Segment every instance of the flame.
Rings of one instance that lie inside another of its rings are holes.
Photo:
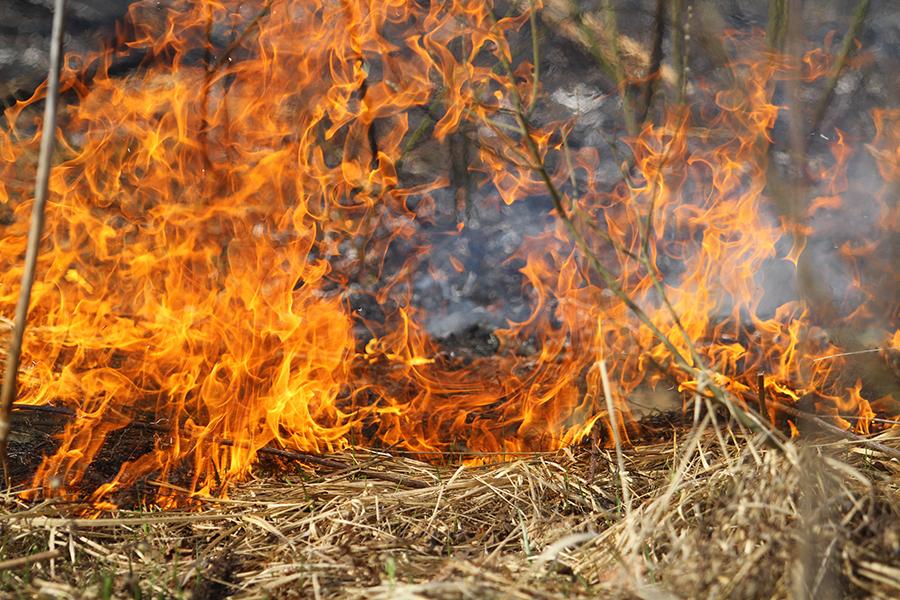
[[[358,443],[391,445],[432,457],[458,450],[503,453],[560,448],[584,440],[607,413],[596,363],[607,361],[623,433],[638,431],[628,399],[642,389],[667,386],[699,394],[698,384],[675,366],[669,349],[602,281],[560,221],[518,249],[522,286],[531,299],[530,315],[495,332],[499,353],[463,364],[444,353],[424,327],[427,313],[416,305],[411,281],[418,268],[443,278],[417,223],[434,221],[436,193],[449,185],[444,170],[401,176],[419,127],[439,144],[464,129],[479,149],[471,173],[480,192],[513,206],[548,190],[510,116],[518,98],[532,102],[533,66],[517,61],[510,77],[495,65],[513,61],[508,39],[529,19],[527,13],[497,20],[483,0],[420,4],[399,0],[177,2],[163,13],[150,1],[133,5],[124,39],[113,49],[68,61],[63,77],[70,98],[56,134],[59,148],[25,347],[19,402],[70,406],[76,414],[34,476],[36,488],[77,490],[110,433],[149,418],[166,433],[92,493],[97,500],[150,474],[164,480],[188,477],[195,493],[219,493],[251,471],[260,448],[270,445],[315,452],[337,451]],[[693,349],[721,375],[719,383],[750,405],[757,371],[765,371],[767,388],[783,403],[814,395],[823,413],[860,417],[843,425],[864,433],[876,426],[861,381],[842,382],[842,347],[829,339],[801,297],[763,311],[765,266],[780,263],[794,268],[817,234],[814,225],[787,222],[773,211],[766,152],[782,108],[773,103],[773,86],[783,78],[815,83],[833,64],[827,51],[806,54],[798,66],[771,57],[755,37],[731,36],[731,83],[700,86],[694,114],[679,106],[629,140],[632,176],[610,190],[595,176],[604,157],[599,150],[562,144],[570,123],[541,123],[528,133],[593,253],[674,347],[689,358]],[[45,89],[6,111],[0,135],[0,203],[11,208],[13,223],[0,229],[0,316],[12,316],[22,269],[39,122],[33,107],[45,94]],[[897,308],[880,305],[860,261],[884,252],[886,235],[874,232],[866,244],[848,242],[841,254],[855,280],[839,303],[841,327],[875,325]],[[883,233],[897,232],[897,207],[890,199],[900,174],[900,112],[881,109],[873,114],[876,135],[867,147],[884,185],[873,194]],[[837,131],[829,160],[811,170],[815,191],[804,214],[846,211],[852,149]],[[144,53],[143,67],[128,76],[112,76],[111,67],[121,53]],[[381,316],[354,312],[351,294],[369,295]],[[887,330],[883,339],[897,347],[900,332]],[[451,269],[464,273],[465,262],[450,256]],[[516,351],[532,339],[533,353]],[[463,235],[460,221],[447,233]],[[404,253],[402,266],[387,258]]]

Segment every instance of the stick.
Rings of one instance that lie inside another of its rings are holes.
[[[243,42],[246,38],[259,24],[262,18],[266,16],[271,8],[274,0],[268,0],[265,4],[242,31],[238,37],[232,41],[226,49],[222,53],[214,64],[209,69],[210,72],[217,70],[230,60],[231,55]]]
[[[55,0],[51,39],[47,97],[45,104],[39,159],[35,185],[35,192],[22,281],[0,396],[0,455],[5,481],[8,485],[7,445],[10,419],[10,408],[16,394],[17,373],[21,354],[23,338],[30,302],[41,236],[43,231],[45,217],[44,212],[47,200],[50,168],[55,136],[61,60],[64,32],[65,0]]]
[[[654,92],[660,75],[660,71],[663,54],[663,39],[665,35],[665,16],[666,0],[657,0],[655,19],[655,31],[651,55],[651,60],[645,78],[644,86],[642,92],[642,100],[639,108],[640,112],[636,119],[638,126],[642,126],[646,120],[650,110]],[[678,32],[673,32],[673,38],[678,36]]]
[[[528,114],[532,112],[537,101],[540,85],[540,69],[539,65],[540,61],[539,43],[537,26],[537,10],[535,4],[535,0],[532,0],[530,12],[529,16],[532,42],[532,52],[533,72],[532,93],[528,108]]]
[[[826,360],[830,360],[835,358],[858,355],[879,352],[883,350],[891,350],[900,349],[898,346],[893,346],[889,347],[882,347],[862,350],[847,352],[819,357],[810,361],[814,363]]]
[[[609,415],[611,429],[616,451],[617,463],[625,508],[626,515],[631,514],[631,492],[627,480],[627,472],[625,467],[624,456],[621,445],[618,429],[618,420],[613,399],[611,393],[605,361],[601,359],[599,363],[602,385]]]
[[[672,30],[671,39],[672,65],[676,75],[676,104],[680,105],[684,103],[685,89],[685,54],[686,50],[685,37],[684,0],[673,0],[671,3],[671,26]]]
[[[779,52],[782,50],[787,29],[788,13],[788,0],[769,0],[767,29],[766,38],[770,49]]]
[[[765,373],[761,371],[757,373],[757,383],[758,405],[759,414],[764,417],[766,416],[766,400],[765,377]]]
[[[333,469],[345,469],[349,466],[341,462],[318,456],[313,454],[269,447],[268,446],[258,449],[259,453],[282,457],[303,462],[306,462]],[[389,482],[415,489],[426,489],[434,486],[426,482],[391,473],[362,468],[355,472],[370,478]],[[222,445],[235,445],[228,440],[221,440]]]
[[[900,460],[900,450],[843,429],[828,422],[815,414],[800,410],[788,404],[779,401],[776,405],[779,409],[793,416],[810,420],[823,429],[846,440],[867,446],[884,454],[892,458]]]
[[[810,135],[818,129],[824,117],[847,60],[853,49],[855,39],[862,28],[869,9],[870,0],[861,0],[857,6],[851,23],[846,33],[836,60],[830,73],[824,90],[817,105],[812,121]]]
[[[604,0],[603,7],[605,19],[605,25],[611,41],[613,57],[613,67],[617,86],[621,97],[624,120],[628,134],[635,137],[638,133],[638,126],[634,112],[635,108],[629,93],[629,84],[623,61],[619,43],[619,33],[617,20],[611,0]]]
[[[0,562],[0,572],[21,567],[30,565],[34,563],[56,558],[60,557],[61,553],[59,549],[55,549],[20,557],[10,559]]]

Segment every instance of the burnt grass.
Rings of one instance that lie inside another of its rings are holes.
[[[16,406],[12,414],[12,430],[8,451],[11,481],[15,489],[30,489],[37,469],[45,459],[57,451],[66,426],[75,417],[67,408],[52,406]],[[100,449],[81,480],[65,487],[65,495],[73,501],[86,500],[94,490],[114,479],[123,465],[153,451],[168,435],[163,428],[153,425],[153,415],[146,415],[143,419],[137,416],[131,424],[108,433]],[[685,411],[672,409],[648,412],[628,428],[630,443],[636,445],[660,442],[671,439],[674,431],[689,426],[694,416]],[[497,350],[491,333],[480,331],[481,335],[465,338],[472,341],[471,346],[456,336],[449,338],[446,346],[442,345],[442,354],[453,357],[462,369],[476,357],[483,358]],[[135,484],[116,491],[104,499],[125,510],[135,510],[153,505],[157,490],[143,482],[155,479],[156,474],[150,473]],[[297,472],[303,465],[302,458],[286,458],[264,452],[258,455],[254,471],[260,476],[274,477]],[[613,442],[606,431],[598,428],[592,437],[583,443],[586,448],[612,448]],[[186,465],[170,474],[169,483],[183,488],[190,486],[192,472]],[[461,456],[451,453],[446,456],[430,455],[423,457],[427,462],[437,464],[460,464]],[[359,440],[361,446],[390,453],[394,448],[383,447],[375,439]],[[725,423],[729,416],[720,409],[716,416]],[[53,491],[48,493],[38,492],[36,498],[55,496]],[[376,423],[371,428],[372,434],[378,428]],[[789,431],[786,424],[782,422],[784,432]],[[465,451],[464,444],[459,449]]]
[[[8,452],[13,489],[31,489],[33,476],[43,461],[57,450],[66,425],[74,417],[64,408],[41,406],[37,407],[18,407],[13,411],[12,428]],[[152,425],[152,416],[148,415],[145,421],[137,417],[133,423],[109,433],[96,456],[79,482],[65,486],[65,496],[76,505],[88,499],[93,491],[114,479],[124,464],[133,461],[154,450],[168,435],[163,428]],[[638,411],[638,420],[628,425],[626,446],[635,448],[654,444],[671,442],[692,425],[696,416],[688,409]],[[123,510],[139,510],[153,507],[159,489],[145,484],[156,479],[157,474],[150,473],[132,485],[122,488],[103,498]],[[279,478],[292,475],[318,465],[303,461],[303,454],[288,458],[263,451],[256,458],[254,473],[260,477]],[[792,430],[789,420],[810,443],[826,443],[843,439],[822,428],[815,421],[780,413],[773,429],[788,438]],[[607,452],[615,446],[607,428],[595,428],[591,436],[579,445],[586,450]],[[462,454],[426,455],[420,459],[435,465],[460,465],[467,456],[463,443],[459,448]],[[190,487],[192,471],[186,463],[169,475],[169,483],[184,489]],[[399,448],[382,446],[375,440],[361,440],[360,450],[384,451],[388,457]],[[713,415],[716,421],[730,427],[737,425],[724,408],[718,407]],[[37,492],[35,499],[52,498],[56,493]],[[468,351],[478,355],[485,348],[477,347]],[[697,415],[702,417],[706,411],[704,407]],[[815,409],[811,404],[800,408]],[[535,456],[543,453],[535,450]],[[461,359],[461,366],[467,362]]]

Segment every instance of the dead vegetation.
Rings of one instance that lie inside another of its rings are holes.
[[[614,453],[587,444],[553,453],[522,455],[514,460],[481,465],[431,465],[400,455],[366,448],[317,459],[273,451],[251,479],[231,488],[226,499],[194,494],[174,483],[146,480],[140,484],[147,498],[170,497],[183,509],[162,511],[153,501],[113,510],[50,498],[38,504],[24,502],[14,489],[3,497],[0,514],[0,593],[14,597],[83,598],[333,598],[414,598],[773,597],[778,598],[895,597],[900,593],[899,432],[896,428],[864,440],[811,434],[772,449],[773,436],[762,426],[758,435],[699,412],[694,427],[674,427],[658,442],[638,441]],[[616,36],[617,52],[600,38],[605,24],[597,14],[573,17],[556,1],[547,3],[543,22],[595,55],[621,89],[625,80],[654,74],[680,98],[684,96],[684,69],[660,64],[649,51],[626,35]],[[530,104],[520,100],[515,110],[524,140],[531,142]],[[530,169],[543,173],[552,196],[551,178],[535,149]],[[649,108],[652,90],[649,86],[642,112]]]
[[[479,466],[431,466],[405,457],[367,450],[329,457],[344,468],[311,467],[289,463],[263,465],[255,478],[233,489],[229,499],[193,497],[194,507],[184,511],[122,510],[74,519],[86,507],[49,500],[33,506],[7,494],[0,519],[0,555],[3,561],[34,558],[4,565],[0,580],[4,593],[24,597],[83,598],[214,598],[228,595],[238,598],[343,597],[347,598],[798,597],[895,597],[900,590],[900,462],[852,441],[821,438],[788,443],[785,451],[768,448],[761,437],[713,427],[708,417],[692,429],[673,429],[671,442],[636,444],[624,454],[624,473],[619,472],[614,453],[585,446],[552,454],[525,456],[511,462]],[[371,477],[381,470],[427,485],[420,488]],[[878,442],[897,448],[900,439],[896,428],[877,435]],[[632,494],[632,508],[622,501],[621,474]]]

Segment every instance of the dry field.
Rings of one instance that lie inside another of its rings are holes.
[[[1,586],[5,597],[90,598],[370,598],[777,597],[896,597],[900,590],[900,475],[900,430],[887,430],[869,441],[839,439],[814,434],[775,450],[762,440],[706,418],[698,424],[658,427],[657,442],[637,442],[623,449],[624,471],[618,470],[615,452],[583,446],[552,454],[524,456],[484,466],[435,466],[396,455],[368,450],[302,461],[267,458],[255,478],[233,488],[227,499],[196,498],[193,510],[116,510],[81,519],[85,506],[68,503],[25,503],[12,494],[3,498],[0,525]],[[144,493],[155,494],[158,484],[148,480]]]
[[[65,99],[56,178],[26,346],[10,443],[12,489],[0,493],[0,599],[433,598],[900,598],[900,470],[893,245],[900,172],[895,73],[900,13],[865,1],[814,3],[791,17],[792,2],[671,2],[603,2],[504,2],[445,15],[455,3],[415,2],[421,14],[388,20],[361,42],[369,17],[348,8],[378,6],[388,16],[403,2],[272,2],[196,2],[210,12],[172,10],[171,29],[158,2],[143,1],[135,33],[185,31],[155,49],[141,47],[102,75],[86,70]],[[0,193],[30,199],[37,146],[36,107],[15,105],[15,93],[32,85],[19,32],[38,10],[2,10],[21,19],[0,69],[21,74],[2,92],[20,121],[0,130]],[[0,201],[0,334],[9,330],[27,231],[26,204]],[[594,423],[617,422],[614,405],[631,407],[662,378],[672,384],[626,440],[602,439]],[[858,420],[878,432],[862,437],[829,424],[827,414]],[[85,502],[125,464],[138,465],[98,503]],[[551,453],[455,453],[455,449],[556,448],[594,437]],[[292,448],[354,448],[337,454],[306,454],[271,447],[278,442]],[[452,450],[423,458],[387,445]],[[679,405],[692,393],[708,402],[683,415]],[[219,473],[239,474],[252,463],[251,475],[225,487]],[[220,460],[241,443],[265,451]],[[614,402],[605,370],[608,356],[621,397]],[[83,21],[71,35],[95,35],[93,21]],[[382,33],[392,35],[399,49],[381,52]],[[794,403],[767,413],[766,400]]]

